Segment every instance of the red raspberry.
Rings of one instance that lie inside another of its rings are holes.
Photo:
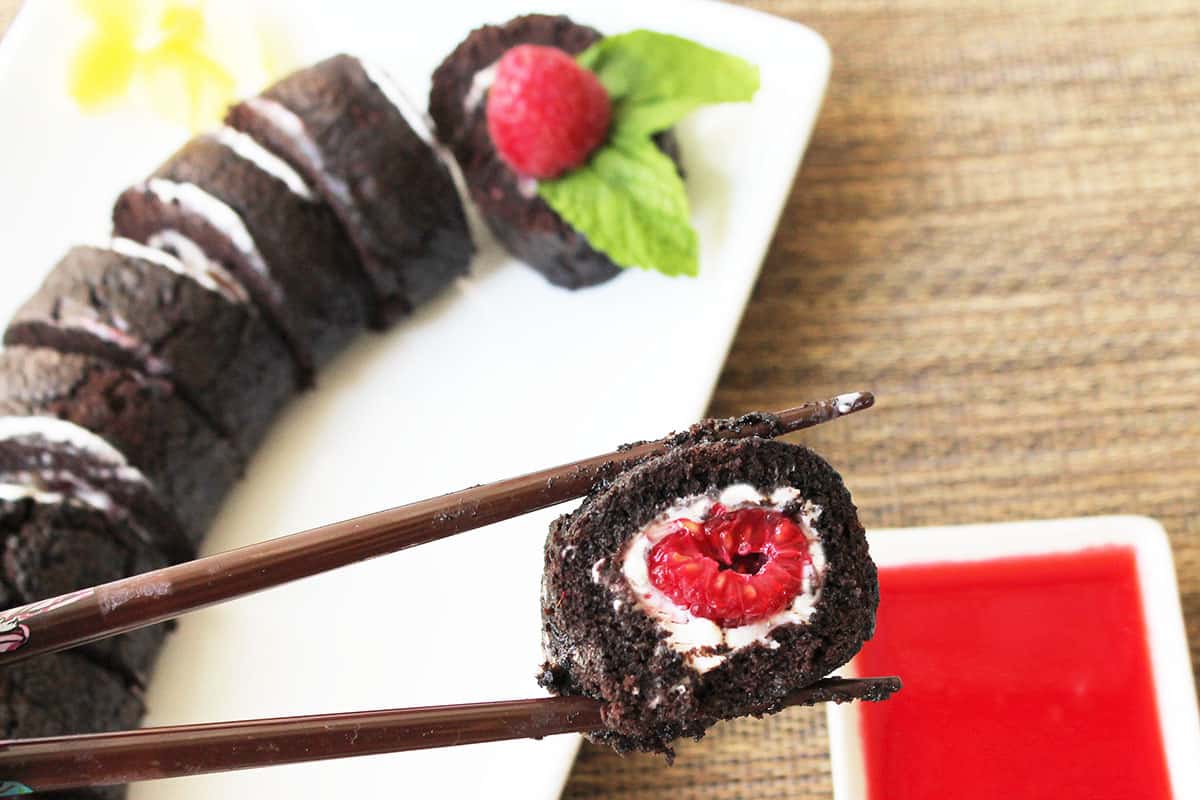
[[[571,56],[557,48],[534,45],[519,45],[507,51],[498,62],[494,81],[489,91],[486,110],[488,130],[499,156],[517,173],[534,178],[553,178],[584,163],[590,153],[605,140],[611,118],[611,103],[603,86],[595,75],[577,64]]]
[[[759,508],[739,509],[731,513],[718,503],[703,523],[685,519],[674,521],[678,529],[661,540],[649,551],[650,581],[674,602],[688,609],[694,615],[712,620],[723,627],[735,627],[765,618],[785,608],[800,591],[805,567],[811,563],[807,537],[795,522],[777,511]]]

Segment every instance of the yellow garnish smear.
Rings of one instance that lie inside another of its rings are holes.
[[[69,93],[81,108],[89,113],[108,110],[131,100],[136,105],[146,105],[160,116],[198,130],[219,120],[230,103],[241,93],[254,90],[286,68],[278,37],[249,20],[246,8],[237,29],[216,30],[209,3],[193,0],[77,0],[77,6],[92,28],[74,55],[69,74]],[[257,35],[245,36],[248,28]]]

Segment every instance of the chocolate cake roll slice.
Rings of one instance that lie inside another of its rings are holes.
[[[0,475],[0,580],[3,608],[32,603],[166,566],[169,561],[148,542],[145,532],[136,528],[136,521],[115,519],[106,508],[93,505],[93,498],[76,496],[7,481],[7,476]],[[80,652],[125,678],[133,686],[143,686],[168,630],[166,625],[156,625],[82,646]]]
[[[0,673],[0,733],[6,738],[29,738],[130,729],[137,726],[145,710],[140,691],[127,687],[123,679],[75,652],[64,652],[47,655],[5,667]],[[91,789],[38,793],[36,797],[86,800],[117,800],[125,795],[125,787],[104,787]]]
[[[540,682],[557,693],[585,695],[606,702],[606,729],[592,737],[621,749],[669,751],[669,742],[681,736],[699,737],[714,721],[771,709],[789,691],[811,684],[846,662],[873,633],[878,594],[876,573],[853,503],[838,474],[821,458],[801,446],[754,438],[682,446],[633,468],[587,498],[577,511],[554,522],[547,542],[543,592],[543,636],[546,659]]]
[[[63,419],[101,438],[147,478],[178,518],[193,545],[199,541],[218,510],[221,501],[241,472],[243,461],[237,450],[182,400],[168,381],[91,357],[39,348],[11,347],[0,353],[0,415]]]
[[[112,524],[137,533],[146,543],[173,563],[194,558],[195,549],[178,518],[165,505],[148,479],[104,439],[68,421],[50,417],[0,416],[0,483],[28,488],[44,496],[76,499],[104,513]]]
[[[297,368],[276,330],[266,323],[241,288],[215,263],[198,272],[174,256],[124,239],[115,239],[110,248],[77,247],[66,253],[35,295],[20,308],[6,330],[4,343],[96,356],[171,381],[182,397],[247,454],[253,451],[297,384]]]
[[[196,137],[175,154],[148,181],[121,194],[113,211],[116,234],[168,251],[204,272],[213,260],[233,275],[282,334],[300,368],[301,382],[308,383],[313,372],[341,351],[367,324],[369,291],[351,247],[329,209],[316,199],[296,172],[244,135],[227,128],[215,134]]]
[[[533,14],[515,18],[502,26],[486,25],[471,32],[433,73],[429,105],[439,138],[450,147],[464,174],[472,198],[495,236],[511,253],[543,274],[552,283],[572,290],[605,282],[622,271],[603,253],[593,249],[583,235],[568,225],[536,192],[536,181],[518,175],[500,158],[492,142],[486,119],[486,97],[495,73],[494,65],[508,49],[521,44],[552,46],[576,56],[602,37],[595,29],[575,23],[567,17]],[[655,138],[661,149],[678,162],[675,139],[669,132]]]
[[[262,94],[232,107],[227,123],[255,138],[298,170],[317,189],[338,216],[356,248],[370,280],[376,301],[376,322],[383,326],[427,301],[456,277],[466,273],[474,249],[460,198],[449,167],[442,160],[424,119],[382,70],[347,55],[338,55],[284,78]]]

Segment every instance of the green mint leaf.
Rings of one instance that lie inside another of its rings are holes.
[[[540,181],[537,193],[570,225],[586,237],[591,245],[621,266],[656,270],[665,274],[695,276],[699,273],[698,237],[690,224],[688,202],[683,183],[673,162],[650,140],[652,135],[669,128],[696,109],[707,104],[751,101],[759,86],[759,69],[746,61],[675,36],[642,30],[604,38],[576,57],[579,63],[599,76],[613,102],[613,120],[609,138],[584,165],[555,180]]]
[[[696,233],[690,224],[688,200],[684,186],[673,162],[646,136],[626,134],[617,129],[605,145],[596,151],[586,164],[557,179],[538,182],[538,193],[566,222],[585,236],[592,247],[604,253],[619,266],[656,270],[670,276],[682,275],[695,276],[699,270],[699,247]]]
[[[742,59],[676,36],[645,30],[636,30],[629,33],[605,37],[577,56],[577,62],[598,76],[613,100],[614,129],[623,133],[651,134],[667,129],[700,106],[718,103],[750,101],[760,86],[758,67]]]

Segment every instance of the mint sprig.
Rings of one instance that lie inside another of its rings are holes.
[[[697,275],[698,271],[698,238],[689,221],[688,199],[674,163],[647,137],[618,131],[582,166],[557,179],[539,183],[539,194],[566,222],[586,236],[591,246],[603,252],[616,264],[654,269],[668,275]]]
[[[690,212],[685,187],[672,161],[654,143],[651,136],[668,128],[699,107],[710,104],[751,101],[759,86],[759,69],[741,58],[717,51],[679,37],[639,29],[629,33],[603,38],[576,58],[579,64],[595,72],[609,93],[613,106],[613,122],[607,142],[595,151],[586,164],[558,178],[538,183],[538,195],[596,248],[620,266],[657,270],[669,276],[699,274],[699,240],[690,223]]]
[[[669,128],[694,110],[709,104],[750,101],[759,87],[759,72],[757,67],[740,58],[708,48],[680,37],[643,30],[637,30],[625,34],[603,38],[576,58],[577,63],[595,73],[607,90],[613,103],[616,129],[624,133],[653,134]]]

